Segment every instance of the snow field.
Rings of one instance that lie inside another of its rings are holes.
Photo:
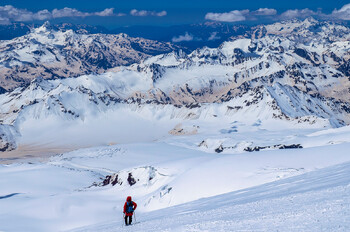
[[[350,179],[348,174],[350,170],[350,163],[348,162],[289,178],[250,188],[196,201],[181,205],[138,215],[139,222],[131,227],[122,227],[120,222],[107,222],[74,230],[75,232],[82,231],[146,231],[267,231],[348,231],[350,227],[349,219],[350,195]]]
[[[346,221],[349,199],[346,195],[349,190],[348,173],[350,158],[346,151],[350,148],[350,143],[346,142],[334,145],[325,144],[302,149],[280,150],[270,150],[229,154],[219,154],[193,149],[194,145],[190,145],[199,135],[183,136],[158,142],[124,144],[102,147],[82,149],[54,156],[45,162],[20,163],[0,166],[0,184],[7,187],[0,189],[0,231],[64,231],[79,228],[83,231],[126,231],[130,230],[143,231],[267,231],[271,230],[290,231],[343,231],[350,226]],[[128,195],[132,196],[139,206],[136,213],[138,219],[141,223],[129,228],[121,228],[123,203]],[[119,173],[123,185],[94,186],[93,183],[101,183],[105,176]],[[317,145],[318,135],[324,136],[326,132],[310,133],[307,129],[304,133],[312,136],[306,137]],[[259,131],[261,138],[265,135],[273,141],[274,136],[282,136],[276,132]],[[130,187],[125,181],[128,173],[132,173],[137,183]],[[333,131],[327,139],[332,140],[338,134]],[[259,143],[259,136],[253,137],[255,143]],[[339,129],[344,136],[348,136],[343,129]],[[152,180],[147,180],[147,175],[152,176]],[[339,165],[332,168],[325,168],[333,165]],[[286,131],[284,137],[290,137]],[[150,172],[155,169],[156,174]]]

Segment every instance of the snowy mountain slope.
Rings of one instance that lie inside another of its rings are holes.
[[[216,100],[229,90],[238,92],[241,85],[254,86],[278,82],[282,84],[294,86],[300,90],[310,94],[319,94],[348,102],[348,91],[349,85],[347,69],[342,69],[349,61],[349,42],[335,43],[325,47],[322,43],[307,45],[299,44],[285,38],[273,37],[265,37],[257,40],[241,39],[230,42],[226,42],[216,49],[205,48],[197,50],[187,56],[172,53],[171,63],[168,55],[162,55],[134,66],[132,70],[141,70],[151,76],[155,82],[155,87],[172,89],[174,93],[168,97],[187,102],[202,102]],[[185,95],[181,100],[182,95],[177,92],[181,87]],[[332,51],[337,51],[338,56]]]
[[[206,75],[212,75],[223,69],[227,70],[220,73],[227,75],[234,83],[234,88],[245,82],[252,80],[257,81],[261,80],[269,83],[277,81],[297,86],[301,90],[311,93],[320,93],[323,95],[348,100],[348,93],[349,84],[348,80],[349,74],[349,41],[347,38],[350,34],[350,29],[341,25],[332,24],[324,21],[317,33],[313,33],[311,26],[306,21],[288,21],[265,26],[268,27],[275,27],[278,25],[284,25],[287,29],[292,23],[297,29],[280,34],[272,32],[260,38],[251,38],[247,35],[248,38],[233,38],[231,42],[226,42],[216,49],[205,48],[196,50],[187,57],[180,57],[182,60],[181,64],[173,62],[174,67],[170,67],[169,73],[173,72],[174,68],[191,70],[199,66],[203,71],[188,77],[187,79],[191,79],[197,76]],[[311,35],[306,36],[310,41],[305,41],[293,38],[293,34],[299,34],[300,30],[309,31]],[[333,34],[334,32],[335,39],[325,41],[318,38],[319,34],[325,38],[331,38]],[[208,64],[210,65],[211,72],[206,71]],[[314,24],[321,24],[321,22],[314,21]],[[159,60],[165,60],[160,55]],[[220,68],[214,69],[215,64]],[[165,73],[164,69],[158,68]]]
[[[126,229],[121,227],[122,221],[121,208],[126,196],[131,194],[138,205],[137,220],[143,223],[135,225],[134,229],[148,231],[161,230],[189,230],[194,227],[198,230],[208,229],[212,231],[212,219],[215,225],[221,220],[228,221],[222,229],[229,229],[231,225],[260,229],[283,228],[282,221],[293,223],[295,218],[288,220],[293,215],[301,215],[297,219],[299,227],[290,227],[294,230],[311,226],[333,228],[339,225],[342,231],[346,227],[348,206],[347,200],[349,179],[347,174],[350,158],[346,152],[349,148],[349,141],[334,145],[324,142],[322,147],[318,147],[319,137],[327,134],[328,142],[336,140],[338,134],[348,138],[349,131],[338,127],[332,134],[326,131],[310,134],[309,139],[314,144],[309,148],[293,150],[277,150],[227,155],[207,153],[171,144],[172,138],[159,142],[129,144],[83,149],[55,156],[44,162],[36,161],[6,165],[0,165],[0,184],[7,187],[0,190],[0,229],[6,231],[17,231],[25,229],[32,231],[63,231],[84,227],[83,231],[99,230],[104,231]],[[116,185],[96,186],[96,183],[103,183],[106,177],[115,173],[119,174],[119,181]],[[312,210],[327,209],[328,219],[314,226],[323,211],[314,212]],[[261,136],[272,141],[278,136],[263,131]],[[177,142],[187,144],[191,142],[187,137],[177,138]],[[270,223],[278,213],[280,222]],[[130,174],[136,183],[130,184],[127,179]],[[291,134],[286,130],[283,135],[287,137]],[[254,141],[259,144],[260,139],[255,136]],[[327,169],[323,168],[338,164],[338,166]],[[223,209],[227,217],[223,219],[224,215],[220,214]],[[306,136],[298,135],[301,140]],[[297,176],[290,179],[285,179],[292,176]],[[217,196],[224,193],[228,195]],[[270,184],[258,186],[265,183]]]
[[[298,176],[251,188],[193,202],[145,214],[137,214],[137,224],[132,226],[132,231],[248,231],[272,231],[276,230],[283,231],[346,231],[350,229],[349,221],[350,217],[348,213],[350,201],[349,194],[349,186],[350,180],[347,174],[350,170],[349,162]],[[116,231],[130,231],[131,228],[121,226],[121,219],[116,222],[106,222],[70,231]]]
[[[345,124],[349,121],[348,113],[343,108],[347,103],[337,104],[331,99],[308,95],[295,88],[284,86],[277,83],[271,86],[261,86],[244,90],[237,96],[229,94],[222,97],[221,102],[181,105],[176,105],[168,98],[153,94],[157,91],[167,95],[167,90],[153,87],[152,79],[145,74],[123,69],[118,72],[99,75],[82,76],[78,78],[47,81],[41,78],[35,80],[26,88],[20,88],[0,96],[2,125],[13,128],[12,138],[17,138],[6,141],[9,136],[2,138],[4,144],[9,143],[7,150],[13,149],[19,144],[49,144],[63,146],[81,147],[104,144],[154,140],[166,136],[170,136],[169,132],[179,123],[198,125],[196,132],[201,132],[201,125],[209,124],[214,125],[222,125],[217,130],[230,128],[230,122],[237,121],[253,125],[259,118],[263,126],[271,128],[282,123],[286,128],[291,127],[319,128],[332,126],[337,127]]]
[[[131,141],[125,138],[135,137],[139,141],[145,141],[148,130],[143,130],[145,134],[133,128],[137,125],[157,128],[151,139],[159,139],[170,134],[179,134],[183,128],[172,129],[179,124],[191,124],[190,128],[199,124],[225,122],[227,131],[232,121],[248,122],[252,124],[258,120],[273,127],[273,121],[286,122],[285,127],[337,127],[349,124],[350,105],[349,91],[350,85],[347,66],[350,58],[350,42],[342,39],[349,31],[344,26],[325,22],[316,30],[311,30],[319,22],[310,19],[303,21],[288,21],[265,26],[280,28],[283,23],[287,28],[294,24],[294,29],[278,34],[271,33],[258,38],[242,38],[225,42],[219,48],[204,48],[198,49],[189,54],[179,51],[150,57],[130,66],[114,67],[105,73],[97,75],[85,75],[80,77],[46,81],[42,78],[37,78],[28,86],[0,95],[0,112],[2,125],[13,128],[16,133],[2,137],[2,148],[11,143],[7,150],[15,148],[19,144],[53,144],[59,142],[63,145],[77,147]],[[126,39],[126,49],[131,39],[122,36],[76,35],[72,31],[60,32],[52,32],[44,26],[27,36],[16,39],[33,38],[43,44],[49,40],[57,47],[62,45],[69,53],[81,49],[88,43],[100,46],[103,41],[116,41],[118,37]],[[312,32],[316,35],[341,31],[343,36],[338,33],[335,40],[325,41],[315,39],[306,41],[289,38],[296,29]],[[20,59],[30,62],[37,57],[23,51],[32,47],[23,46]],[[45,63],[53,57],[53,53],[46,53],[37,56],[39,63]],[[57,133],[48,133],[47,127]],[[144,48],[155,45],[150,42]],[[109,57],[116,58],[111,52]],[[197,128],[195,133],[202,133]],[[129,136],[122,135],[128,131]]]
[[[110,35],[106,34],[76,34],[73,30],[57,31],[51,28],[47,22],[43,26],[33,29],[29,34],[10,40],[0,42],[0,67],[1,73],[0,82],[0,86],[7,90],[11,90],[21,85],[26,85],[33,79],[39,77],[54,79],[56,78],[75,77],[85,74],[105,72],[107,69],[121,65],[125,65],[137,62],[151,55],[168,52],[178,49],[169,43],[165,43],[139,38],[134,38],[130,37],[125,34]]]

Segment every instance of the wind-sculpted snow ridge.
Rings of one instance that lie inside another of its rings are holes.
[[[132,64],[152,55],[169,52],[179,48],[169,43],[154,41],[141,38],[134,38],[124,34],[111,35],[105,34],[80,34],[76,33],[72,30],[53,30],[47,22],[43,26],[33,29],[29,34],[10,40],[0,42],[0,86],[8,90],[12,90],[19,86],[25,86],[37,77],[42,77],[46,79],[51,79],[71,77],[75,77],[86,74],[97,73],[102,73],[111,68],[122,65]]]

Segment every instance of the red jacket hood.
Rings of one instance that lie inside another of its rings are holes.
[[[132,201],[132,200],[131,196],[128,196],[126,200],[127,201]]]

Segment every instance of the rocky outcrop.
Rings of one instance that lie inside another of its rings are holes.
[[[99,183],[95,183],[92,185],[97,186],[106,186],[108,185],[122,187],[130,187],[136,185],[152,185],[157,181],[167,176],[163,174],[162,174],[155,168],[151,166],[146,166],[148,167],[141,167],[126,171],[121,171],[116,173],[112,175],[107,175],[103,181]]]
[[[0,123],[0,152],[9,151],[13,150],[17,148],[16,139],[17,133],[14,127],[9,125],[1,125]]]
[[[258,151],[266,149],[296,149],[303,148],[300,144],[296,144],[286,145],[279,144],[277,145],[267,146],[263,146],[247,147],[243,150],[246,151],[251,152],[255,151]]]

